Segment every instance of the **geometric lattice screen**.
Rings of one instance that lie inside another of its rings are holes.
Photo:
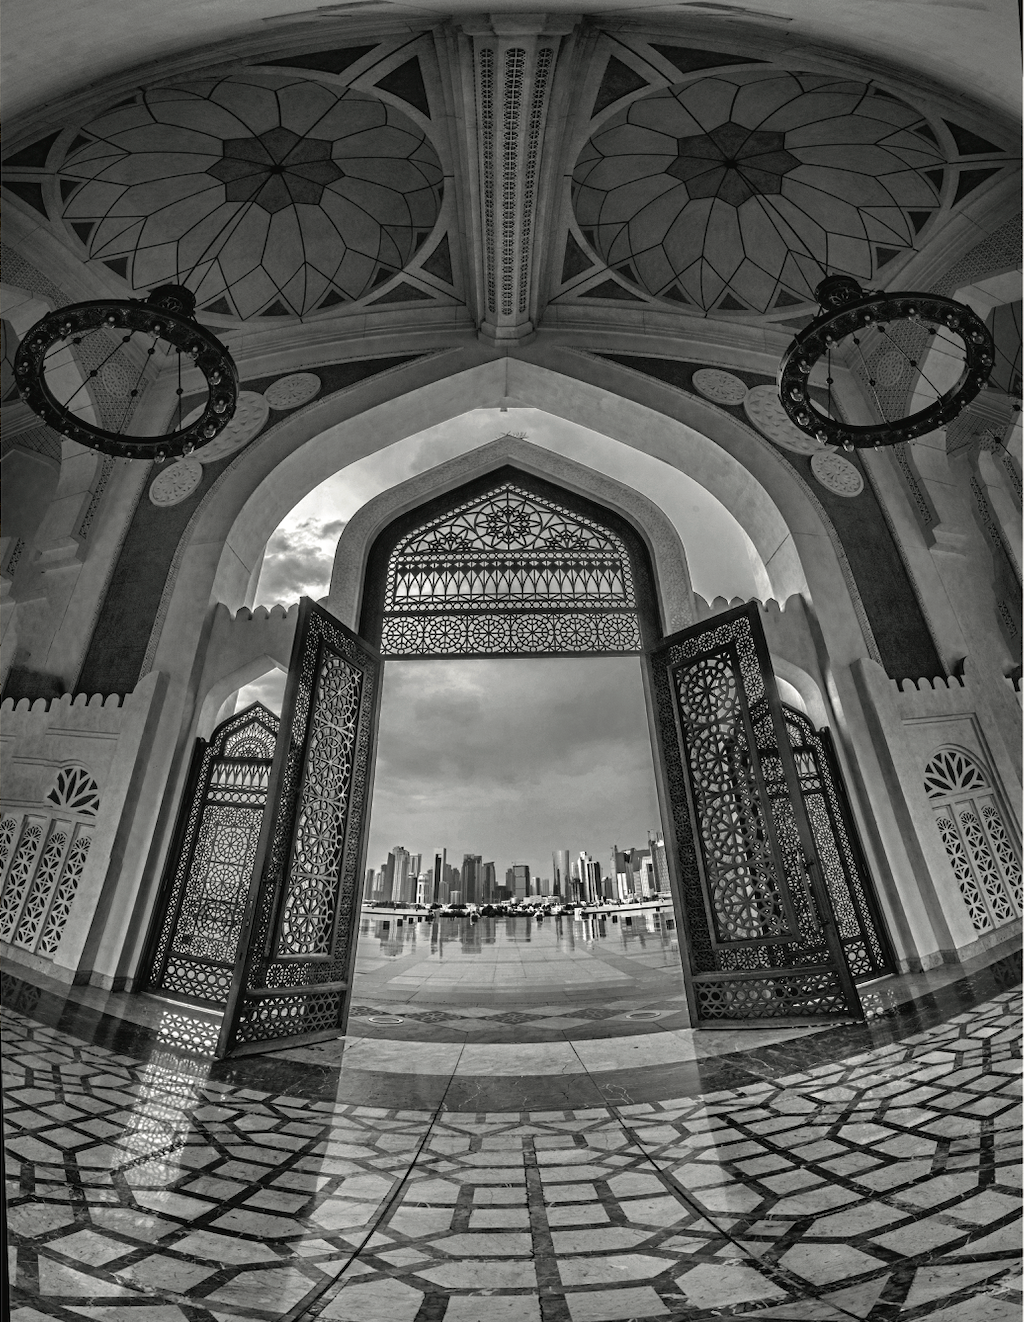
[[[811,1020],[862,1016],[837,924],[807,803],[821,789],[798,771],[786,718],[777,691],[755,601],[672,636],[650,658],[664,780],[670,809],[666,830],[672,837],[687,951],[684,967],[698,1024],[724,1021]]]
[[[896,972],[895,962],[839,769],[829,730],[817,731],[804,713],[787,706],[784,710],[804,803],[812,829],[833,912],[850,971],[856,982],[867,981]]]
[[[66,931],[91,845],[100,799],[96,781],[83,767],[67,766],[58,770],[41,808],[28,811],[5,810],[0,818],[0,939],[47,959],[54,958]]]
[[[240,918],[239,956],[234,965],[218,1050],[221,1056],[258,1052],[277,1042],[332,1036],[343,1031],[349,1003],[361,890],[360,875],[365,848],[381,667],[376,653],[322,607],[301,598],[278,739],[267,792],[267,804]]]
[[[568,503],[521,475],[500,475],[467,497],[447,505],[399,537],[379,571],[384,580],[380,646],[383,657],[635,654],[643,649],[636,574],[627,540],[583,504]]]
[[[265,809],[271,768],[279,730],[279,717],[257,702],[227,719],[214,732],[209,742],[198,744],[158,902],[151,947],[146,961],[149,987],[199,1005],[222,1006],[226,1003],[232,972],[237,961],[242,920]]]
[[[958,888],[974,929],[981,934],[1018,918],[1022,910],[1022,875],[1018,844],[1008,829],[989,778],[975,758],[959,748],[943,748],[934,753],[925,770],[925,788],[933,808],[937,827],[957,882]]]

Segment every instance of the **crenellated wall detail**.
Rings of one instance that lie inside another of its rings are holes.
[[[136,807],[135,797],[146,763],[147,741],[164,687],[163,676],[153,674],[128,695],[63,695],[56,699],[3,701],[0,740],[5,772],[0,804],[0,950],[9,964],[29,965],[70,982],[78,972],[91,929],[108,891],[115,889],[124,839]]]

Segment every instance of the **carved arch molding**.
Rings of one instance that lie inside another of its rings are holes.
[[[225,1006],[219,1054],[236,1055],[344,1032],[352,984],[382,658],[637,655],[646,669],[670,874],[689,1001],[697,1024],[862,1018],[855,982],[893,971],[891,952],[828,738],[781,704],[755,602],[663,638],[650,556],[640,532],[620,515],[523,472],[505,467],[413,509],[384,528],[369,552],[359,634],[305,598],[301,606],[280,723],[260,708],[234,716],[199,746],[154,921],[147,971],[149,987],[207,1006]],[[244,833],[243,866],[226,866],[220,836]]]

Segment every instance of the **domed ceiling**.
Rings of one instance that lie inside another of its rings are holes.
[[[606,264],[648,293],[691,305],[696,311],[766,311],[808,302],[825,272],[846,272],[865,282],[873,279],[879,267],[911,246],[940,204],[946,158],[937,130],[915,109],[873,85],[771,69],[743,69],[668,87],[635,101],[605,121],[584,147],[574,171],[574,213],[585,236]]]
[[[431,231],[440,209],[442,173],[438,156],[422,131],[397,109],[370,96],[287,75],[247,74],[151,89],[80,128],[58,168],[63,220],[95,259],[102,260],[138,292],[172,280],[188,284],[204,310],[236,317],[299,315],[359,298],[400,270]]]

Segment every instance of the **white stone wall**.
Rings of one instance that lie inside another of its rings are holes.
[[[147,676],[129,696],[65,696],[49,701],[3,701],[0,745],[5,771],[0,806],[0,945],[8,966],[28,965],[70,982],[83,967],[94,926],[118,902],[130,908],[135,899],[121,885],[122,844],[136,806],[135,796],[147,750],[147,737],[163,686],[160,675]]]

